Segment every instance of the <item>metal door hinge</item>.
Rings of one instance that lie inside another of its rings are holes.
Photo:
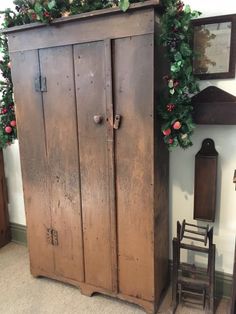
[[[47,92],[47,86],[46,77],[44,77],[40,75],[36,77],[35,80],[35,91],[40,92]]]
[[[58,232],[55,230],[51,228],[48,228],[47,231],[47,242],[52,245],[54,246],[58,246],[59,242],[58,244]]]

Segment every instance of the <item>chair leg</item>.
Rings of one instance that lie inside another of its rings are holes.
[[[210,268],[209,277],[210,275],[210,281],[209,298],[209,314],[214,314],[214,302],[215,294],[214,296],[215,282],[215,244],[212,244],[211,248],[210,249],[211,254],[210,254],[209,258],[211,259],[210,262],[211,263]]]
[[[178,245],[178,241],[175,237],[172,242],[173,244],[173,263],[172,280],[172,313],[175,313],[178,304],[177,301],[177,294],[178,294],[177,290],[178,272],[178,258],[179,254],[178,253],[179,249]]]

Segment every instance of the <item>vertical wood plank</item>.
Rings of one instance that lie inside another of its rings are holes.
[[[0,150],[0,248],[10,242],[11,238],[10,232],[9,219],[7,201],[7,195],[6,182],[4,168],[3,152],[4,151]]]
[[[120,127],[116,132],[115,149],[116,173],[117,212],[118,228],[118,253],[119,281],[119,291],[124,294],[151,301],[154,301],[154,234],[153,225],[154,211],[153,186],[154,182],[153,155],[153,95],[154,91],[153,84],[153,35],[146,35],[114,40],[114,99],[116,114],[122,115],[122,123]]]
[[[114,288],[112,282],[112,251],[110,239],[111,239],[111,216],[109,204],[109,171],[108,169],[109,159],[107,151],[106,97],[107,97],[105,82],[105,50],[103,41],[78,45],[74,46],[74,54],[76,86],[78,113],[78,124],[80,148],[81,182],[83,218],[84,247],[85,265],[85,278],[87,283],[110,290]],[[100,115],[102,120],[97,125],[94,121],[94,115]]]
[[[58,239],[59,245],[54,247],[55,261],[55,273],[61,276],[83,282],[84,278],[83,251],[81,218],[79,162],[78,150],[77,119],[74,85],[73,52],[72,46],[61,47],[41,50],[39,50],[41,70],[41,74],[46,77],[47,85],[47,92],[43,93],[43,97],[45,112],[45,118],[46,134],[48,157],[50,185],[49,189],[51,198],[52,227],[58,231]]]
[[[111,235],[110,239],[111,251],[112,277],[112,291],[117,292],[118,285],[118,281],[117,254],[117,222],[116,217],[115,194],[115,181],[114,148],[114,130],[113,126],[114,122],[113,101],[113,95],[112,72],[112,49],[111,40],[107,39],[105,42],[105,74],[106,82],[105,80],[106,88],[106,108],[107,140],[108,164],[108,173],[109,179],[108,189],[109,197],[110,219],[110,231]]]
[[[52,246],[48,244],[46,234],[47,230],[51,225],[50,200],[48,189],[48,180],[47,159],[45,143],[44,115],[43,110],[41,93],[35,92],[34,83],[36,78],[40,72],[39,68],[38,53],[35,49],[31,51],[11,53],[11,57],[12,63],[12,75],[14,87],[14,94],[16,105],[16,111],[17,120],[23,182],[25,207],[27,222],[27,232],[31,266],[31,272],[35,275],[40,275],[41,271],[48,273],[53,273],[54,269],[53,260],[53,253]]]
[[[169,152],[163,140],[163,135],[161,131],[161,122],[158,110],[160,100],[162,96],[162,92],[165,87],[165,82],[162,77],[169,71],[169,65],[167,61],[164,57],[166,53],[164,49],[160,44],[158,40],[155,40],[154,59],[155,92],[154,97],[155,101],[154,108],[154,205],[154,226],[155,242],[154,246],[155,272],[154,276],[155,280],[155,291],[156,307],[164,290],[168,285],[169,277],[169,267],[168,263],[169,257]],[[160,37],[160,30],[159,19],[155,19],[155,38]]]

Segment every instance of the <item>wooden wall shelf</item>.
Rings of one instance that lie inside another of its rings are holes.
[[[192,104],[194,108],[194,112],[193,117],[195,124],[206,124],[213,125],[211,124],[224,125],[236,125],[236,97],[214,86],[210,86],[205,89],[196,95],[192,99]]]

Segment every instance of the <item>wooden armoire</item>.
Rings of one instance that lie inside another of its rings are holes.
[[[168,152],[163,143],[157,111],[158,105],[158,94],[162,84],[163,68],[165,64],[162,51],[158,48],[159,12],[158,0],[133,4],[126,14],[115,8],[86,13],[56,20],[49,26],[37,23],[11,28],[5,31],[8,37],[16,106],[26,212],[31,271],[34,276],[45,276],[76,285],[86,296],[98,292],[118,297],[140,305],[152,314],[156,311],[161,295],[168,281]]]

